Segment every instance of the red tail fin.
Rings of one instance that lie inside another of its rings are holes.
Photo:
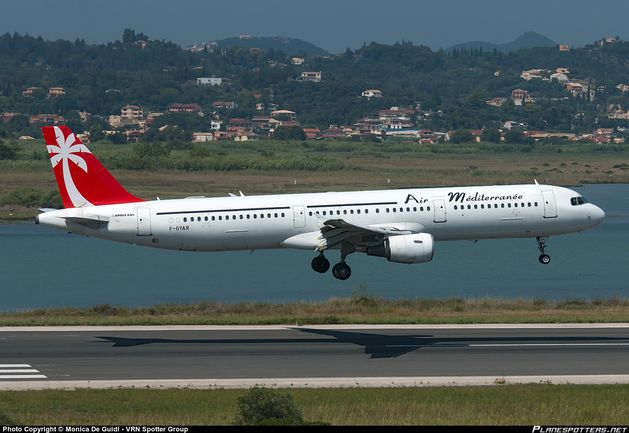
[[[67,126],[47,126],[42,128],[44,138],[63,202],[65,208],[70,208],[122,203],[138,202],[143,201],[127,192]]]

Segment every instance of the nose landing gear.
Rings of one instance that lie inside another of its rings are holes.
[[[541,237],[537,237],[538,248],[541,254],[539,258],[540,263],[545,265],[550,263],[551,259],[549,255],[545,254],[545,248],[547,239],[548,241],[548,236],[539,236]]]

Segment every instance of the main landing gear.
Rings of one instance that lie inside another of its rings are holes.
[[[347,253],[342,252],[341,257],[341,261],[332,267],[332,273],[334,277],[340,280],[347,280],[351,275],[351,268],[345,261]],[[330,267],[330,263],[323,253],[320,253],[320,255],[312,259],[311,265],[313,270],[319,273],[324,273],[328,271]]]
[[[542,237],[537,237],[538,248],[541,254],[539,258],[540,263],[545,265],[550,263],[551,259],[549,255],[545,254],[545,248],[547,239],[548,241],[548,236],[540,236]]]

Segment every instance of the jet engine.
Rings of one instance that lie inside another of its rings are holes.
[[[385,239],[382,245],[367,248],[367,254],[372,256],[385,257],[391,262],[405,263],[410,264],[431,262],[434,252],[434,240],[432,234],[422,233],[404,235],[390,236]]]

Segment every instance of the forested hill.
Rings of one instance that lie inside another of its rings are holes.
[[[49,41],[36,37],[6,34],[0,37],[0,111],[26,114],[51,113],[64,114],[80,109],[101,116],[116,114],[127,104],[139,105],[146,111],[164,111],[173,103],[197,103],[207,112],[213,111],[212,102],[231,99],[238,105],[224,117],[250,117],[258,114],[255,104],[274,102],[278,107],[295,111],[302,125],[351,124],[364,115],[393,106],[413,106],[429,113],[419,126],[442,130],[461,128],[480,128],[507,120],[526,121],[531,128],[567,130],[586,129],[606,124],[610,104],[629,110],[629,98],[615,87],[622,83],[629,84],[629,43],[620,41],[563,52],[556,47],[524,49],[514,52],[454,49],[450,52],[438,51],[404,42],[393,45],[367,44],[354,51],[348,50],[339,56],[306,56],[304,65],[294,65],[284,52],[276,50],[253,50],[241,47],[193,52],[166,41],[151,40],[145,35],[126,29],[121,41],[91,46],[83,41]],[[575,95],[563,83],[547,79],[558,68],[569,70],[569,79],[588,87],[589,91]],[[534,102],[515,105],[509,100],[515,88],[528,91]],[[225,80],[221,86],[199,86],[196,80],[200,77],[220,77]],[[526,80],[520,77],[523,70],[546,69],[544,78]],[[306,71],[321,71],[321,82],[300,81],[300,74]],[[383,97],[367,99],[360,96],[365,89],[381,89]],[[64,87],[65,96],[48,97],[48,89],[56,86]],[[498,107],[486,104],[493,98],[507,98],[507,102]],[[29,86],[38,88],[28,98],[22,94]]]

